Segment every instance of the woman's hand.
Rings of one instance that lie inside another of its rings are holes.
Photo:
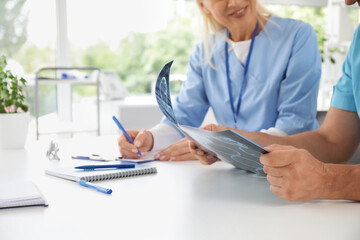
[[[131,144],[124,135],[122,132],[118,139],[118,144],[120,152],[123,158],[132,158],[130,159],[138,158],[140,157],[138,153],[138,149],[139,149],[141,153],[150,151],[152,150],[154,141],[153,136],[151,132],[147,130],[142,130],[138,131],[134,130],[127,130],[127,132],[134,142],[134,144]]]
[[[201,163],[205,165],[210,165],[220,160],[221,159],[219,159],[210,153],[206,152],[205,152],[197,147],[195,143],[192,141],[188,141],[188,148],[189,148],[191,153],[193,154],[196,159],[200,160]]]
[[[155,155],[155,159],[162,161],[170,161],[168,160],[175,161],[180,161],[195,160],[195,156],[191,153],[190,152],[188,145],[188,138],[184,138],[179,141],[169,146]]]
[[[190,150],[189,146],[189,142],[188,144],[189,139],[185,138],[169,146],[165,149],[161,151],[156,155],[155,156],[156,159],[162,161],[183,161],[200,159],[204,155],[206,154],[204,152],[203,155],[195,156],[195,152]],[[202,129],[210,131],[218,131],[222,130],[229,129],[229,128],[219,125],[214,124],[205,125]],[[205,163],[205,159],[201,162]]]
[[[199,149],[193,141],[189,141],[188,144],[189,149],[192,154],[196,159],[200,160],[201,163],[205,165],[210,165],[220,160],[221,159],[219,159],[211,153],[203,151],[204,150]],[[213,124],[209,124],[203,127],[202,128],[202,129],[210,131],[219,131],[223,130],[230,129],[230,128],[220,125]]]
[[[219,131],[223,130],[232,129],[230,128],[225,126],[214,124],[209,124],[203,127],[202,128],[202,129],[210,131]]]

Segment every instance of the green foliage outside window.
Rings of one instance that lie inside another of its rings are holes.
[[[18,62],[22,64],[25,73],[35,73],[36,70],[43,67],[49,67],[49,66],[53,67],[55,64],[55,54],[54,50],[49,47],[41,48],[41,49],[35,45],[33,44],[24,44],[19,50],[16,54],[13,55],[13,58],[17,60]]]
[[[198,38],[198,27],[194,18],[182,18],[176,17],[169,22],[167,27],[161,31],[150,33],[133,33],[123,39],[119,39],[118,47],[114,49],[105,41],[86,48],[75,46],[70,46],[71,66],[96,66],[102,69],[115,70],[121,78],[131,94],[147,93],[151,92],[152,83],[165,62],[175,59],[175,63],[172,70],[172,74],[186,74],[188,60]],[[39,47],[30,42],[26,42],[27,36],[27,16],[21,13],[26,0],[0,0],[0,54],[4,54],[17,61],[23,66],[25,73],[34,74],[37,68],[55,66],[55,50],[51,47]],[[301,7],[297,6],[268,5],[267,7],[274,15],[302,20],[311,24],[317,33],[319,48],[323,58],[332,60],[332,51],[337,53],[338,49],[324,49],[326,41],[325,29],[326,25],[326,8]],[[56,86],[39,85],[40,116],[56,110],[56,99],[57,91]],[[92,87],[75,87],[74,92],[80,96],[94,96],[96,89]],[[355,23],[359,22],[358,9],[349,9],[349,17]],[[31,104],[34,99],[34,91],[31,87],[27,92],[27,101]],[[171,84],[172,92],[178,92],[182,83],[178,81]],[[33,115],[34,108],[29,108]]]
[[[8,55],[6,56],[11,56],[17,52],[22,45],[26,42],[27,38],[27,30],[26,32],[27,24],[27,16],[20,13],[23,7],[26,0],[11,0],[13,1],[5,0],[1,0],[0,3],[0,49],[2,53]]]
[[[326,38],[325,30],[326,24],[326,8],[303,7],[295,6],[286,6],[286,7],[278,5],[268,5],[267,8],[274,14],[281,17],[297,19],[311,24],[315,31],[317,35],[318,44],[322,59],[323,62],[325,57],[329,57],[331,62],[336,61],[330,56],[325,56],[324,45]]]
[[[15,59],[22,64],[25,73],[30,73],[34,74],[37,69],[44,67],[55,66],[55,52],[50,47],[40,48],[33,44],[24,44],[20,49],[13,57]],[[56,85],[39,85],[39,102],[42,104],[39,104],[39,114],[40,116],[56,111],[56,92],[57,90]],[[35,95],[33,86],[26,89],[28,103],[34,104],[35,100]],[[33,106],[30,110],[31,115],[34,116],[35,114],[35,109]]]
[[[198,38],[198,30],[193,18],[182,18],[176,17],[168,23],[167,27],[160,31],[152,33],[133,33],[123,39],[119,39],[119,45],[116,49],[111,48],[107,42],[102,42],[84,49],[76,46],[70,46],[71,66],[96,66],[102,69],[108,69],[115,70],[124,82],[130,93],[134,94],[151,92],[151,85],[164,63],[175,58],[175,63],[171,73],[176,74],[186,74],[186,70],[189,57]],[[6,49],[10,52],[9,56],[15,59],[22,64],[26,73],[34,73],[38,68],[48,66],[53,66],[55,62],[55,51],[49,47],[45,48],[40,48],[30,43],[24,44],[23,45],[25,30],[19,32],[23,33],[19,35],[12,33],[13,42],[9,43],[4,37],[4,25],[9,26],[5,29],[11,28],[15,24],[4,20],[6,15],[15,16],[16,14],[20,16],[20,6],[26,0],[14,0],[0,2],[0,51]],[[338,49],[332,49],[325,51],[324,44],[326,41],[325,29],[326,23],[326,8],[320,8],[291,6],[269,5],[267,7],[272,13],[281,17],[300,19],[311,24],[314,28],[317,34],[319,46],[323,58],[329,58],[332,62],[331,52]],[[94,88],[79,89],[75,89],[81,96],[94,94]],[[17,13],[13,11],[9,11],[9,2],[18,3],[17,8]],[[352,19],[357,20],[358,10],[349,13]],[[171,84],[179,90],[181,84]],[[23,20],[23,26],[26,26],[24,18],[18,18]],[[9,37],[12,31],[8,31]],[[330,55],[324,55],[330,53]]]
[[[161,31],[154,33],[134,33],[126,38],[121,40],[119,46],[116,50],[111,50],[107,44],[103,43],[90,47],[83,53],[81,62],[85,65],[90,66],[96,66],[105,69],[111,69],[116,71],[124,82],[126,86],[131,93],[147,93],[151,92],[151,84],[164,64],[170,60],[175,59],[175,64],[172,70],[172,74],[185,74],[189,57],[194,47],[196,39],[195,30],[191,26],[192,19],[177,19],[179,20],[169,22],[168,27]]]

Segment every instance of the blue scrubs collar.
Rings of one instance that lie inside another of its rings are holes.
[[[243,90],[244,85],[248,69],[250,63],[250,59],[252,54],[253,47],[255,40],[256,34],[258,30],[259,24],[259,22],[257,22],[255,29],[253,33],[250,47],[248,55],[246,59],[245,65],[244,68],[243,80],[241,85],[239,97],[236,112],[235,111],[232,93],[231,89],[231,85],[229,73],[229,69],[228,48],[228,44],[226,40],[225,43],[225,58],[226,72],[228,89],[230,100],[231,109],[233,114],[234,124],[235,122],[235,128],[237,128],[237,117],[239,114],[240,107]]]

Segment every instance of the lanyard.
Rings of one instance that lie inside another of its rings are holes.
[[[246,59],[246,61],[244,69],[243,80],[241,86],[236,112],[235,112],[231,87],[229,72],[228,48],[228,44],[229,43],[225,42],[225,58],[226,72],[228,89],[230,100],[231,109],[232,111],[235,124],[235,128],[237,128],[237,117],[239,113],[241,101],[243,90],[244,85],[248,69],[252,52],[253,48],[253,45],[255,41],[256,34],[258,30],[259,24],[259,22],[257,22],[255,29],[253,33],[250,47],[248,55]]]

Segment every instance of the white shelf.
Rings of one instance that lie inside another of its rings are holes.
[[[97,85],[97,82],[90,79],[37,79],[38,83],[41,84],[64,84],[81,85]]]
[[[35,77],[35,110],[36,132],[36,136],[38,140],[39,135],[50,134],[61,134],[65,133],[70,134],[75,133],[96,132],[98,136],[100,133],[100,94],[99,85],[100,69],[95,67],[49,67],[45,68],[42,68],[37,71]],[[64,118],[71,122],[60,122],[55,119],[49,125],[41,124],[41,121],[39,121],[39,85],[46,85],[44,84],[56,85],[60,85],[59,88],[62,87],[68,88],[74,85],[88,85],[96,86],[97,89],[96,92],[96,128],[86,126],[90,122],[86,120],[84,123],[80,124],[72,122],[74,120],[71,114],[73,104],[71,95],[67,96],[70,107],[66,108],[62,107],[59,111],[61,115],[65,111],[60,111],[65,109],[70,111],[69,117]],[[75,71],[97,73],[96,78],[90,77],[84,77],[80,76],[77,78],[58,78],[60,72]],[[57,77],[51,78],[43,77],[44,72],[52,73]]]

